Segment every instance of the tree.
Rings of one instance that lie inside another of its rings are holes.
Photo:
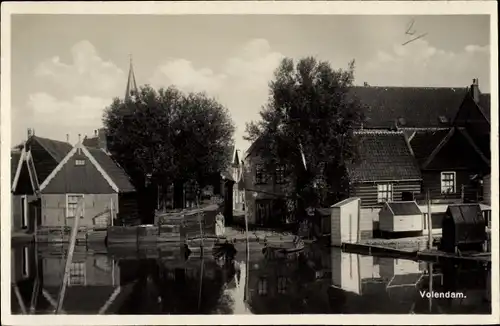
[[[349,93],[349,89],[354,83],[354,60],[349,64],[346,70],[333,70],[328,62],[318,61],[314,58],[308,57],[298,61],[295,66],[292,59],[284,58],[275,72],[274,80],[270,82],[270,94],[268,102],[260,111],[260,120],[247,124],[247,140],[259,142],[266,145],[257,147],[268,171],[274,171],[277,165],[284,166],[288,182],[285,194],[294,203],[300,205],[286,205],[291,209],[299,212],[309,206],[331,205],[347,194],[347,185],[346,164],[356,159],[356,144],[353,132],[362,117],[359,101]]]
[[[227,109],[215,100],[201,93],[193,93],[185,94],[173,87],[156,91],[148,85],[126,100],[117,99],[105,110],[103,121],[108,137],[108,148],[121,166],[128,172],[138,191],[146,191],[148,182],[153,190],[160,186],[165,189],[173,183],[180,184],[193,180],[201,186],[205,185],[208,176],[221,171],[228,166],[230,159],[230,148],[233,143],[234,126]]]

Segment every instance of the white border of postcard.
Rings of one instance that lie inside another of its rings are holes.
[[[1,285],[2,324],[11,325],[154,325],[171,324],[175,325],[188,324],[304,324],[411,324],[499,324],[499,260],[498,179],[498,132],[493,133],[492,142],[492,217],[492,249],[492,315],[299,315],[289,315],[177,316],[168,315],[150,316],[143,315],[129,316],[109,315],[105,316],[51,315],[11,315],[10,296],[10,215],[11,206],[9,181],[10,169],[9,156],[11,145],[10,119],[11,95],[10,85],[11,69],[10,47],[11,41],[10,26],[12,14],[174,14],[312,14],[358,15],[403,14],[409,15],[430,14],[490,14],[491,56],[491,108],[492,122],[492,131],[498,131],[498,60],[497,7],[496,1],[314,1],[215,1],[197,2],[184,1],[180,2],[54,2],[50,3],[36,2],[2,2],[1,21],[1,72],[1,167],[1,214],[2,218],[1,237],[2,262]]]

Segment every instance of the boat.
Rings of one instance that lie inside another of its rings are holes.
[[[285,254],[290,254],[300,252],[305,249],[305,245],[304,240],[297,236],[284,236],[276,238],[265,238],[264,243],[263,253],[274,252]]]

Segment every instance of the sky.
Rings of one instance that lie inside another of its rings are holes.
[[[184,91],[204,91],[227,107],[236,126],[235,140],[237,148],[244,151],[250,145],[242,139],[245,133],[245,123],[259,118],[258,112],[268,99],[268,84],[281,59],[287,57],[298,59],[309,55],[328,62],[336,69],[345,68],[354,58],[356,84],[388,86],[466,87],[477,77],[482,92],[490,92],[490,33],[489,16],[475,15],[435,16],[421,16],[267,15],[59,15],[13,15],[11,31],[12,146],[26,139],[27,128],[34,128],[37,136],[64,140],[69,133],[72,144],[77,141],[78,135],[92,135],[95,129],[102,127],[102,114],[114,97],[124,97],[131,54],[138,85],[149,84],[156,88],[174,86]],[[424,37],[405,45],[401,45],[412,38],[404,33],[413,18],[415,36],[426,33]]]

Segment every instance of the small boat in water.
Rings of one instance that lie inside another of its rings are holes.
[[[275,252],[285,254],[290,254],[299,252],[304,250],[305,244],[303,240],[298,236],[281,236],[276,238],[265,238],[264,244],[263,253],[270,252]]]

